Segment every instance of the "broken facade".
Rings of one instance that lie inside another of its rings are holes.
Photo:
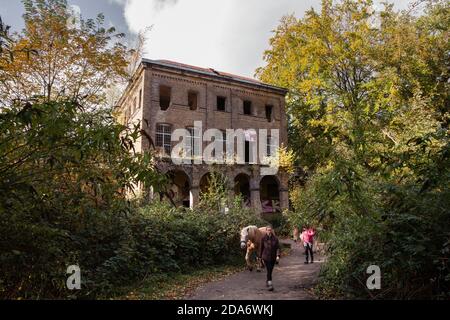
[[[246,164],[222,165],[192,164],[174,165],[169,156],[176,142],[171,142],[171,134],[174,130],[183,128],[192,133],[192,139],[196,138],[193,128],[195,121],[201,121],[203,131],[212,128],[219,129],[225,133],[227,129],[279,129],[279,143],[287,146],[287,121],[285,107],[286,90],[259,82],[255,80],[207,69],[190,66],[169,61],[144,60],[120,101],[118,108],[121,120],[125,123],[140,123],[148,138],[144,136],[137,141],[136,151],[146,150],[154,146],[158,152],[158,168],[169,176],[172,183],[169,192],[177,205],[194,208],[199,201],[201,192],[208,188],[208,179],[213,169],[227,178],[227,186],[230,196],[241,195],[245,203],[259,212],[270,212],[281,211],[288,208],[288,174],[279,171],[277,175],[261,176],[261,163],[252,163],[249,159],[249,141],[245,145]],[[204,148],[208,143],[202,142]]]

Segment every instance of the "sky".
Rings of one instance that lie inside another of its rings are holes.
[[[293,14],[297,17],[303,17],[305,12],[311,8],[320,9],[320,0],[67,0],[85,18],[92,18],[102,12],[105,16],[107,26],[115,26],[118,31],[133,35],[148,27],[153,27],[149,33],[144,57],[151,59],[165,59],[250,77],[254,76],[256,68],[264,65],[263,58],[264,51],[269,48],[269,40],[283,15]],[[23,28],[23,6],[20,0],[0,0],[0,15],[5,23],[17,31]],[[389,0],[395,3],[396,9],[405,9],[412,0]]]

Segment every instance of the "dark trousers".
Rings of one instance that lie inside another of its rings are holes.
[[[311,244],[307,243],[305,247],[305,250],[306,262],[309,262],[309,255],[311,258],[311,262],[315,261],[314,260],[313,249],[313,244]]]
[[[275,264],[275,261],[270,261],[264,260],[264,263],[266,267],[267,273],[267,281],[272,281],[272,275]]]

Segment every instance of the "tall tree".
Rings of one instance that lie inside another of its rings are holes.
[[[14,61],[1,70],[1,77],[7,80],[1,83],[0,103],[4,105],[14,100],[26,101],[37,98],[47,101],[69,98],[93,106],[105,104],[105,90],[126,75],[127,59],[127,48],[120,42],[124,35],[116,32],[115,28],[104,28],[104,16],[100,14],[96,20],[73,17],[66,0],[23,0],[25,11],[24,17],[25,27],[22,33],[11,36],[13,42],[11,50],[17,52]],[[35,53],[31,59],[22,49],[32,49]]]
[[[381,13],[374,10],[371,1],[345,1],[335,4],[329,0],[323,0],[321,12],[309,10],[302,20],[289,15],[284,17],[270,42],[271,47],[265,54],[266,66],[257,71],[258,76],[265,81],[290,88],[288,108],[290,119],[291,143],[295,143],[295,149],[300,151],[298,157],[300,165],[313,169],[328,162],[338,149],[349,153],[370,168],[377,160],[369,158],[372,146],[382,144],[395,145],[396,140],[388,125],[397,122],[403,115],[403,108],[424,97],[437,103],[428,103],[428,109],[440,110],[439,117],[433,118],[444,124],[448,116],[449,91],[448,74],[448,27],[445,23],[444,12],[448,12],[448,3],[435,4],[428,9],[435,13],[417,19],[408,13],[400,14],[393,11],[392,6],[387,6]]]
[[[256,71],[262,80],[289,88],[288,106],[291,148],[296,151],[297,164],[308,169],[309,177],[304,186],[294,186],[290,196],[296,213],[289,217],[295,223],[314,223],[323,229],[330,248],[328,261],[323,273],[324,293],[334,292],[339,295],[376,298],[448,297],[450,285],[449,248],[450,202],[449,103],[449,17],[450,5],[448,1],[419,1],[414,10],[396,12],[390,4],[379,11],[374,10],[371,0],[344,0],[337,2],[323,0],[321,11],[309,10],[301,20],[291,16],[284,17],[270,42],[271,46],[265,53],[266,66]],[[384,288],[375,295],[367,291],[365,269],[373,263],[383,269]]]

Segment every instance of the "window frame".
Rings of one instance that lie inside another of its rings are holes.
[[[155,143],[156,147],[164,148],[163,149],[165,154],[170,155],[172,150],[172,144],[171,139],[173,127],[171,124],[165,123],[157,123],[156,126]],[[169,128],[169,130],[164,130],[160,131],[159,128]],[[161,137],[161,143],[159,143],[158,137]]]
[[[199,147],[202,142],[201,132],[200,135],[196,136],[195,127],[193,126],[189,126],[185,129],[189,132],[189,136],[186,138],[191,141],[191,145],[185,146],[186,156],[191,159],[195,157],[195,151],[196,139],[199,144]],[[190,146],[190,150],[189,148]]]
[[[273,156],[271,151],[272,147],[271,149],[272,146],[276,147],[276,146],[274,143],[273,145],[272,136],[268,135],[267,137],[266,144],[266,155],[267,157],[271,157]]]

